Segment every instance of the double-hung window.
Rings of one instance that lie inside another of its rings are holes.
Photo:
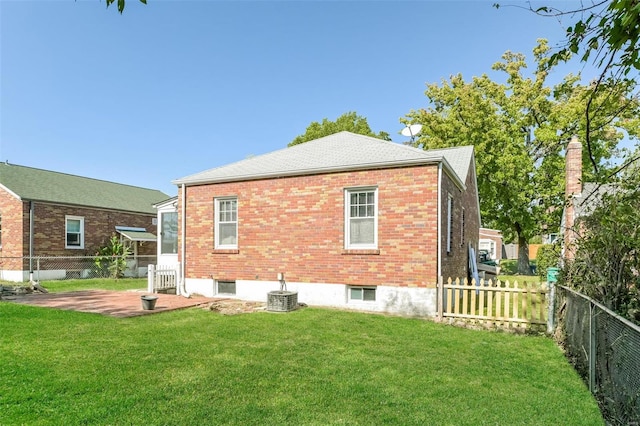
[[[70,249],[84,249],[84,218],[77,216],[66,216],[65,221],[66,237],[65,248]]]
[[[219,198],[215,199],[215,249],[237,249],[238,224],[237,213],[237,198]]]
[[[356,188],[345,190],[345,243],[346,249],[377,249],[377,224],[378,220],[377,207],[377,188]]]

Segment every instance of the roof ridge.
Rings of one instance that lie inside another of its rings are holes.
[[[126,186],[133,188],[137,188],[147,190],[160,191],[154,188],[150,188],[118,182],[111,181],[103,179],[96,178],[84,176],[68,173],[28,166],[6,162],[0,162],[0,166],[16,167],[49,173],[53,173],[59,175],[67,176],[80,179],[92,180],[94,181],[117,185]]]

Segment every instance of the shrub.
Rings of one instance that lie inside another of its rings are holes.
[[[561,249],[559,244],[546,244],[541,246],[538,250],[537,257],[537,274],[541,279],[542,281],[546,281],[548,268],[553,267],[558,267],[560,263],[561,257]]]
[[[508,275],[516,275],[517,273],[517,260],[513,259],[502,259],[500,262],[501,274]]]
[[[131,253],[129,247],[125,246],[115,234],[112,234],[107,245],[99,249],[94,262],[99,276],[117,279],[122,277],[126,268],[126,259]]]

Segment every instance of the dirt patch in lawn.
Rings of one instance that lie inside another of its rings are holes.
[[[266,310],[266,303],[235,300],[226,299],[212,302],[206,304],[205,309],[225,315],[233,315],[267,311]]]

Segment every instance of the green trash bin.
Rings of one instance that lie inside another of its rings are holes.
[[[547,270],[547,282],[552,283],[550,282],[556,283],[557,281],[557,276],[560,270],[556,267],[549,267]]]

